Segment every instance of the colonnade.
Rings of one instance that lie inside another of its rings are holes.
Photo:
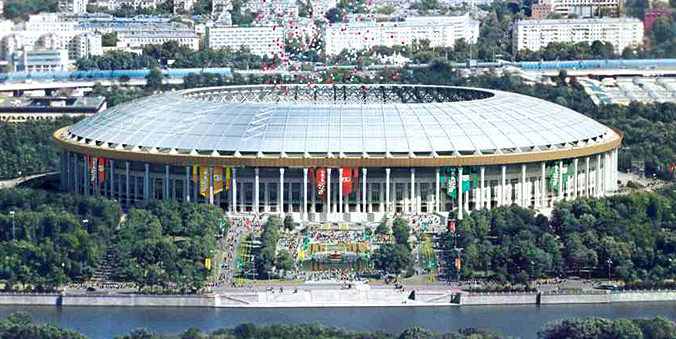
[[[452,198],[443,192],[440,168],[358,168],[358,179],[347,192],[343,194],[343,168],[327,168],[325,198],[319,197],[309,168],[257,168],[243,167],[231,168],[229,189],[216,193],[212,186],[206,196],[200,195],[198,185],[192,179],[192,166],[176,166],[144,163],[121,160],[93,161],[93,165],[103,170],[93,175],[89,168],[90,162],[86,156],[64,151],[61,158],[61,188],[87,195],[102,195],[129,205],[140,199],[171,199],[212,203],[233,212],[275,213],[281,215],[291,215],[300,220],[341,221],[377,220],[387,213],[437,213],[453,212],[461,219],[465,213],[475,210],[514,204],[524,207],[538,209],[551,208],[555,202],[582,197],[602,197],[617,191],[617,149],[606,153],[572,159],[572,180],[565,180],[562,171],[557,171],[558,178],[553,178],[548,169],[557,166],[563,169],[563,161],[504,165],[478,166],[477,181],[472,188]],[[562,183],[556,191],[552,189],[552,179]],[[457,167],[458,178],[463,177],[463,167]]]

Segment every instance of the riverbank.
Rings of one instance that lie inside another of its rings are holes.
[[[236,291],[205,295],[147,295],[125,294],[92,295],[82,294],[0,294],[0,305],[60,306],[99,306],[136,307],[203,307],[226,308],[293,308],[316,307],[418,307],[504,305],[545,305],[623,303],[638,302],[676,302],[676,291],[648,291],[577,294],[507,293],[470,293],[454,290],[412,290],[403,292],[398,290],[377,288],[349,289],[308,289],[280,291]]]

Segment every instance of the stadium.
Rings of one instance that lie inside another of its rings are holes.
[[[233,213],[270,213],[310,222],[356,222],[377,221],[393,213],[413,214],[426,213],[460,218],[474,210],[514,204],[546,212],[555,202],[580,197],[602,197],[617,191],[617,150],[621,143],[622,134],[570,109],[540,99],[512,93],[475,88],[411,85],[267,85],[202,88],[164,93],[117,106],[56,131],[54,136],[61,148],[61,181],[63,189],[88,195],[103,195],[129,205],[141,199],[172,199],[216,204]]]

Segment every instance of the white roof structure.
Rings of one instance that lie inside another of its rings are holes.
[[[402,85],[261,85],[193,89],[152,96],[114,107],[69,127],[66,136],[75,142],[102,145],[112,148],[176,154],[218,154],[222,156],[287,157],[428,157],[462,155],[482,155],[532,152],[589,145],[615,133],[609,128],[577,112],[553,103],[528,96],[493,90],[440,86]]]

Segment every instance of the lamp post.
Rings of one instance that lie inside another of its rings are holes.
[[[611,266],[613,262],[611,259],[609,259],[607,260],[608,268],[608,281],[612,280],[611,279]]]
[[[83,219],[82,221],[88,233],[90,233],[89,229],[88,228],[88,224],[89,220],[87,219]]]
[[[9,211],[9,214],[12,218],[12,235],[13,241],[16,241],[15,230],[15,211],[11,210],[13,211]]]

